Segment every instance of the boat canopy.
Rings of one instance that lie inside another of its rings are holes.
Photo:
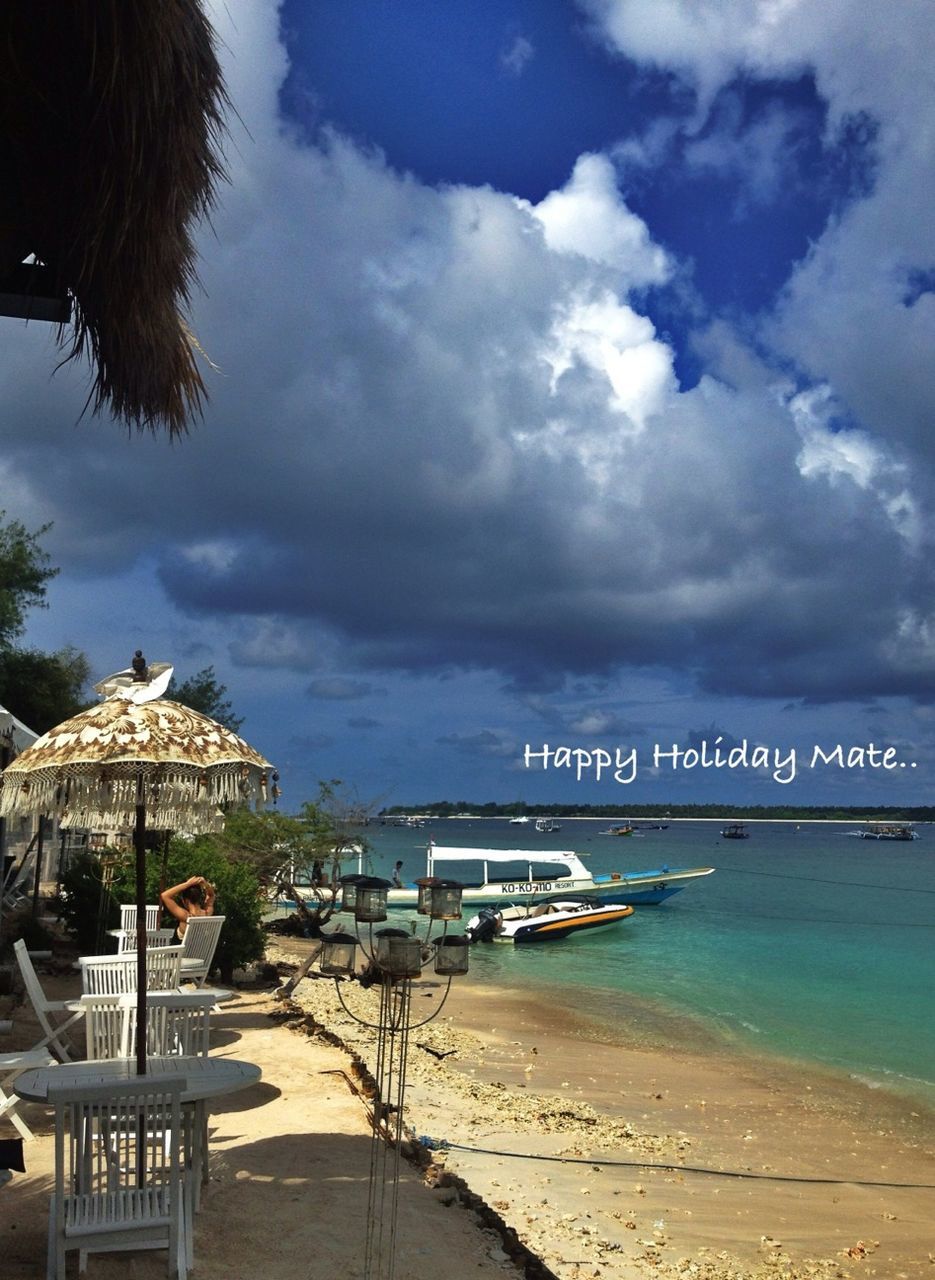
[[[480,849],[472,847],[441,847],[431,843],[428,848],[428,874],[432,875],[432,863],[443,862],[526,863],[531,869],[533,865],[562,867],[565,875],[588,877],[589,873],[576,852],[563,851]]]

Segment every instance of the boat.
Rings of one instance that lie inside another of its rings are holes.
[[[655,823],[644,822],[632,824],[632,830],[636,832],[651,831],[657,831],[668,830],[669,823]]]
[[[551,818],[538,818],[535,822],[535,829],[538,833],[547,834],[553,834],[561,831],[561,825]]]
[[[516,816],[509,819],[509,825],[526,825],[530,823],[531,819],[527,816]]]
[[[458,880],[463,886],[462,903],[472,908],[484,905],[513,905],[519,898],[528,901],[566,899],[571,895],[590,894],[601,902],[616,905],[655,905],[664,901],[693,881],[711,874],[714,867],[660,869],[623,873],[617,872],[593,875],[576,852],[514,849],[507,850],[466,847],[441,847],[430,841],[427,849],[426,876]],[[417,908],[418,888],[414,885],[388,890],[388,906],[392,908]]]
[[[749,832],[744,824],[740,823],[730,824],[721,830],[721,835],[723,839],[740,839],[749,838]]]
[[[631,836],[634,830],[633,826],[629,824],[623,824],[608,829],[597,834],[601,836],[613,836],[618,837]]]
[[[466,932],[472,943],[497,941],[517,944],[538,943],[565,938],[572,934],[621,922],[633,914],[633,906],[601,903],[589,898],[575,898],[541,903],[535,906],[517,905],[498,907],[485,907],[467,923]]]
[[[871,824],[859,830],[848,834],[864,839],[895,841],[911,841],[919,838],[919,834],[912,826],[904,825]]]

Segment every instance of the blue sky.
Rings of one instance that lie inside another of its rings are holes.
[[[317,779],[335,777],[386,803],[449,798],[618,803],[701,800],[870,804],[928,801],[935,753],[935,616],[932,611],[933,169],[924,141],[932,122],[930,9],[920,0],[879,12],[844,0],[814,6],[769,0],[467,0],[463,3],[233,0],[213,8],[232,100],[227,187],[200,244],[203,291],[193,303],[193,327],[215,364],[206,419],[183,444],[128,438],[109,421],[81,418],[87,375],[73,366],[57,371],[50,335],[8,320],[1,362],[0,507],[31,526],[54,522],[46,544],[62,571],[26,639],[85,649],[97,676],[124,664],[137,646],[187,675],[211,662],[246,720],[243,732],[281,767],[288,805],[313,795]],[[763,769],[654,771],[652,750],[717,738],[811,756],[813,746],[892,745],[905,769],[801,768],[787,785]],[[523,748],[546,743],[590,750],[638,749],[641,768],[632,785],[523,767]]]

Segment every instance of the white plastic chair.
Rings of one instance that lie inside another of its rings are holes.
[[[225,916],[193,916],[188,919],[181,943],[182,961],[182,979],[193,982],[199,987],[203,985],[211,968],[220,933],[226,918]]]
[[[193,1260],[188,1191],[181,1158],[181,1078],[162,1077],[123,1084],[50,1086],[48,1097],[55,1110],[55,1191],[50,1204],[48,1242],[47,1280],[65,1280],[66,1252],[79,1249],[79,1271],[85,1270],[88,1252],[166,1247],[168,1254],[168,1276],[185,1280]]]
[[[137,953],[133,951],[111,955],[79,957],[82,976],[83,994],[120,994],[137,991]],[[182,956],[182,947],[174,946],[154,949],[146,952],[147,990],[168,991],[179,987]]]
[[[32,1047],[37,1050],[50,1046],[63,1062],[69,1060],[71,1055],[65,1042],[62,1038],[64,1032],[84,1015],[82,1011],[74,1012],[68,1007],[70,1002],[47,999],[25,943],[21,938],[14,943],[14,951],[26,992],[45,1036]],[[50,1020],[50,1015],[70,1013],[70,1017],[56,1025]]]

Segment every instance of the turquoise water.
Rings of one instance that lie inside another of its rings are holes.
[[[625,838],[600,837],[607,820],[566,819],[556,836],[536,835],[531,826],[511,827],[503,820],[453,820],[426,825],[425,830],[369,827],[374,871],[387,875],[397,857],[404,859],[404,879],[424,872],[424,846],[430,835],[440,844],[498,848],[576,849],[593,872],[714,865],[717,873],[694,883],[661,906],[640,908],[621,927],[598,930],[546,948],[476,947],[471,953],[475,978],[533,991],[597,1018],[612,1039],[627,1034],[634,1018],[644,1036],[664,1040],[676,1031],[685,1046],[748,1049],[820,1065],[935,1106],[935,826],[920,826],[921,839],[908,843],[865,841],[846,836],[855,824],[750,824],[750,840],[722,841],[718,822],[673,822],[666,831]]]

